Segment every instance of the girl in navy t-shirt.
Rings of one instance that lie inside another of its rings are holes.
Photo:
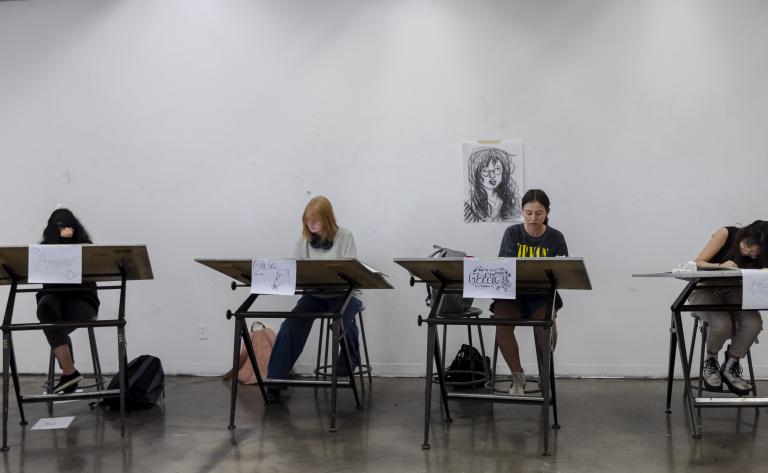
[[[543,190],[531,189],[522,197],[523,223],[514,225],[507,228],[503,236],[499,252],[499,257],[543,257],[568,256],[567,244],[561,232],[547,225],[550,207],[549,199]],[[497,318],[514,319],[526,318],[544,319],[547,314],[549,300],[548,296],[520,295],[514,300],[498,300],[493,303],[492,310]],[[508,393],[522,396],[525,392],[525,376],[521,365],[518,345],[514,332],[515,326],[498,326],[496,330],[496,339],[502,354],[512,372],[513,381]],[[544,346],[544,330],[540,327],[534,327],[537,350]],[[558,294],[555,306],[557,311],[563,305]],[[553,341],[556,339],[556,326],[552,326]]]

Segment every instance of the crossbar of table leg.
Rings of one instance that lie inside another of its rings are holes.
[[[737,408],[744,407],[761,407],[768,406],[768,398],[752,397],[698,397],[694,398],[696,408],[718,407],[733,407]]]

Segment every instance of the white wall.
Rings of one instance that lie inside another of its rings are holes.
[[[416,314],[424,313],[422,288],[409,288],[406,273],[392,263],[392,257],[423,256],[437,242],[481,255],[495,255],[505,225],[462,223],[460,142],[467,139],[519,138],[525,141],[527,186],[545,188],[552,199],[551,224],[565,233],[572,255],[585,257],[595,290],[564,295],[557,360],[559,373],[571,375],[663,375],[667,356],[668,308],[681,283],[631,279],[632,272],[662,271],[693,257],[718,226],[766,217],[766,113],[768,109],[765,2],[677,1],[333,1],[179,0],[0,2],[0,137],[2,224],[0,244],[26,244],[38,240],[48,214],[60,201],[71,205],[99,243],[148,243],[156,280],[129,284],[129,354],[156,353],[171,373],[218,374],[228,369],[233,327],[223,316],[246,296],[229,290],[227,279],[191,261],[196,257],[288,256],[299,231],[299,216],[309,195],[325,194],[333,200],[340,222],[355,232],[361,258],[390,274],[396,290],[366,294],[366,322],[377,374],[423,374],[426,328],[416,326]],[[47,358],[43,335],[25,333],[15,337],[21,371],[43,372]],[[16,320],[35,320],[32,296],[19,300]],[[116,358],[110,336],[101,335],[104,364],[113,370]],[[768,354],[760,345],[754,352],[760,374],[768,376]],[[522,332],[525,362],[533,361],[530,333]],[[116,302],[113,294],[103,296],[103,315],[114,314]],[[87,369],[85,337],[77,334],[77,355]],[[197,340],[198,323],[209,324],[209,340]],[[314,332],[302,362],[313,362]],[[261,307],[290,307],[290,300],[275,300]],[[450,352],[456,350],[462,331],[457,329]]]

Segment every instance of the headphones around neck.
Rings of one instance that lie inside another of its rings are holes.
[[[333,240],[328,240],[321,238],[318,234],[313,234],[309,242],[312,247],[316,249],[321,249],[326,250],[330,249],[333,245]]]

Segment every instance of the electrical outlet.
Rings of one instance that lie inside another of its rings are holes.
[[[201,323],[198,326],[199,331],[198,332],[198,339],[203,340],[209,339],[208,338],[208,328],[207,324]]]

